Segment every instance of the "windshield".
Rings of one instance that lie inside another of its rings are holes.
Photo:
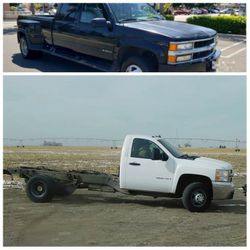
[[[167,140],[163,139],[159,139],[158,141],[171,153],[174,157],[179,158],[184,155],[184,154],[168,142]]]
[[[157,11],[148,4],[144,3],[111,3],[113,4],[109,4],[111,9],[115,16],[118,22],[132,22],[143,21],[156,20],[160,20],[164,19],[161,15],[157,13]]]

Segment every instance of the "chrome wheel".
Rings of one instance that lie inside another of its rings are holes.
[[[133,65],[129,65],[126,70],[126,72],[143,72],[141,68],[138,66],[134,64]]]
[[[20,48],[22,53],[26,58],[28,55],[28,46],[25,38],[23,36],[20,41]]]
[[[46,191],[46,187],[45,183],[41,182],[37,182],[33,184],[31,188],[31,191],[33,195],[37,197],[42,196],[44,195]]]
[[[207,197],[205,193],[203,192],[201,191],[203,190],[198,190],[200,191],[195,191],[192,195],[191,200],[192,204],[197,207],[201,207],[206,203]]]

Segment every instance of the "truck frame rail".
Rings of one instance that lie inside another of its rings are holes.
[[[10,175],[13,180],[13,175],[16,175],[20,177],[25,179],[25,182],[28,182],[29,179],[35,176],[47,176],[54,180],[55,183],[62,185],[72,185],[76,188],[85,188],[103,190],[107,191],[107,187],[113,192],[117,192],[127,193],[123,190],[119,188],[119,178],[117,175],[113,175],[91,170],[80,170],[82,171],[71,170],[67,171],[51,169],[43,166],[37,167],[33,167],[21,166],[19,167],[10,167],[3,170],[3,174]]]

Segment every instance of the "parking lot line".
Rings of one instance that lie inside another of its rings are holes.
[[[221,48],[221,52],[225,51],[226,50],[234,47],[241,44],[246,42],[246,40],[236,43],[233,44],[222,49]]]
[[[247,49],[245,48],[243,48],[229,55],[225,56],[222,55],[221,58],[230,58],[243,51]]]

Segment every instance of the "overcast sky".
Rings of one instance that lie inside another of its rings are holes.
[[[166,137],[195,137],[225,139],[237,139],[246,140],[246,78],[242,76],[148,76],[105,76],[4,76],[4,138],[70,137],[93,137],[100,138],[121,139],[127,134],[160,134]]]

